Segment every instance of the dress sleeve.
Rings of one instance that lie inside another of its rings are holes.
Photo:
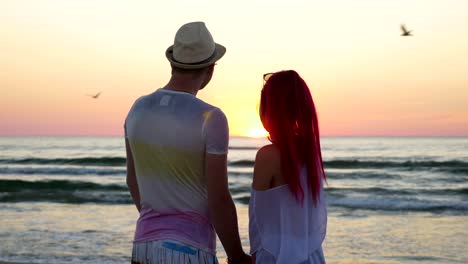
[[[248,212],[249,216],[249,232],[250,250],[250,254],[252,255],[256,254],[259,249],[261,249],[261,243],[259,231],[256,216],[256,211],[255,213],[256,208],[255,199],[255,192],[252,188],[251,193],[251,197],[249,203],[249,208]]]
[[[203,136],[205,140],[205,148],[207,153],[214,154],[225,154],[228,152],[229,130],[228,123],[225,115],[220,109],[216,108],[215,109],[205,112],[204,117],[203,132]]]

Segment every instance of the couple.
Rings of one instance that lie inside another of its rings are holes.
[[[212,264],[219,263],[215,255],[217,234],[227,254],[229,264],[240,263],[325,263],[321,244],[325,237],[327,217],[323,192],[324,173],[319,138],[317,115],[309,89],[303,79],[294,71],[283,71],[263,76],[265,81],[261,94],[260,117],[265,128],[269,133],[272,144],[262,147],[256,155],[249,211],[249,225],[251,256],[244,253],[239,235],[236,209],[228,188],[227,171],[227,158],[229,134],[227,119],[221,110],[196,98],[196,94],[208,84],[213,74],[215,62],[223,56],[227,49],[216,43],[203,22],[194,22],[183,25],[176,34],[174,44],[167,49],[166,54],[172,69],[172,77],[166,86],[136,100],[125,121],[125,130],[127,158],[127,182],[131,195],[140,214],[136,227],[131,263],[195,263]]]

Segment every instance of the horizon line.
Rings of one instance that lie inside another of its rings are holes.
[[[392,138],[412,138],[420,137],[418,138],[424,137],[428,138],[435,137],[439,138],[443,137],[448,138],[459,138],[468,137],[468,133],[467,135],[322,135],[319,137],[328,138],[346,137],[351,138],[362,138],[366,137],[368,138],[372,137],[377,138],[381,137]],[[35,134],[28,135],[0,134],[0,137],[117,137],[124,138],[124,135],[111,135],[113,134],[106,135],[102,134],[92,135],[83,135],[79,134],[75,135],[71,134],[67,135],[61,134],[56,135],[50,134],[41,134],[33,135]],[[263,139],[267,139],[267,137],[254,137],[241,135],[237,135],[233,134],[228,136],[231,138],[242,138]]]

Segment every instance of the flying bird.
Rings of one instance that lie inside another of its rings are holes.
[[[401,24],[400,27],[402,32],[401,36],[405,36],[403,37],[410,36],[414,36],[411,34],[412,30],[409,30],[407,29],[405,24]]]
[[[93,99],[97,99],[100,95],[102,92],[98,92],[98,93],[94,95],[88,95],[90,94],[86,95],[89,96],[93,98]]]

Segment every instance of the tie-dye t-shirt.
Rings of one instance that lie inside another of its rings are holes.
[[[132,151],[140,195],[142,210],[137,228],[136,240],[149,240],[151,238],[174,238],[167,226],[150,229],[152,235],[144,239],[142,234],[137,234],[143,225],[148,225],[147,219],[152,218],[152,221],[169,223],[177,218],[182,219],[186,225],[193,219],[200,228],[200,221],[207,222],[208,227],[200,229],[213,228],[209,221],[206,182],[204,172],[204,163],[205,153],[216,154],[226,154],[228,149],[228,127],[226,117],[220,109],[208,104],[188,93],[164,89],[159,89],[153,93],[142,97],[136,101],[128,114],[125,124],[125,132]],[[191,238],[192,234],[188,234],[188,238],[184,242],[193,242]],[[169,235],[161,237],[161,229]],[[150,218],[147,212],[153,212]],[[209,248],[213,247],[210,242]]]

